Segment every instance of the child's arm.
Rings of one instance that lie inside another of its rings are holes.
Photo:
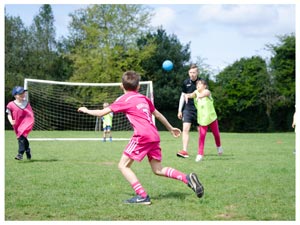
[[[197,98],[199,99],[200,98],[209,97],[211,93],[208,89],[203,90],[201,93],[198,93]]]
[[[195,98],[196,97],[196,93],[194,91],[193,93],[185,94],[184,93],[185,102],[187,103],[189,98]]]
[[[179,137],[181,133],[181,130],[177,128],[174,128],[162,114],[157,110],[156,109],[153,113],[154,116],[165,126],[167,130],[171,132],[174,137]]]
[[[78,107],[78,112],[81,112],[89,114],[89,115],[101,117],[111,112],[111,109],[108,107],[105,108],[101,110],[90,110],[85,107],[80,107],[79,109]]]
[[[9,121],[12,126],[15,124],[15,120],[13,120],[11,115],[10,112],[7,116],[7,117]]]

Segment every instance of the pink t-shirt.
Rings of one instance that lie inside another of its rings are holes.
[[[114,113],[121,112],[125,113],[131,124],[134,130],[133,138],[135,138],[140,143],[155,142],[159,142],[160,138],[156,127],[153,122],[152,118],[152,114],[155,110],[153,103],[145,96],[135,91],[131,91],[121,96],[113,103],[109,107]]]
[[[32,109],[29,103],[27,103],[26,107],[23,109],[16,105],[17,104],[13,102],[15,101],[8,102],[7,109],[9,109],[12,116],[12,119],[15,120],[15,123],[13,127],[17,137],[18,138],[22,135],[25,137],[27,137],[30,132],[32,131],[34,124],[34,114]]]

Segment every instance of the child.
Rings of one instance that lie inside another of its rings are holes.
[[[27,138],[28,134],[32,131],[34,124],[34,114],[31,107],[29,103],[25,98],[25,92],[24,88],[20,86],[15,86],[12,91],[12,96],[16,99],[8,103],[6,108],[7,117],[15,132],[18,140],[18,145],[19,147],[17,156],[14,158],[17,160],[22,160],[24,152],[25,152],[28,160],[32,159],[31,158],[31,151],[29,146],[29,142]]]
[[[107,114],[102,117],[103,127],[103,142],[106,142],[106,137],[109,137],[110,141],[112,141],[112,137],[111,133],[112,123],[113,114],[112,112],[108,114]],[[109,106],[110,105],[106,102],[104,103],[103,104],[103,108],[105,108]]]
[[[218,154],[222,156],[223,150],[221,146],[220,134],[219,132],[217,116],[214,107],[213,103],[213,99],[210,92],[207,88],[207,82],[204,80],[198,80],[197,83],[197,90],[190,94],[185,95],[186,102],[190,98],[194,98],[194,103],[197,109],[197,119],[199,126],[198,125],[199,137],[199,145],[198,154],[195,161],[198,162],[202,160],[204,156],[204,147],[205,139],[208,127],[210,127],[214,136],[215,141],[217,148]]]
[[[123,74],[121,87],[125,93],[108,107],[101,110],[90,110],[85,107],[80,107],[77,111],[96,116],[102,116],[112,112],[124,112],[135,130],[134,131],[133,136],[124,150],[121,158],[119,162],[118,167],[123,175],[130,184],[136,194],[133,198],[126,200],[125,203],[132,204],[142,204],[149,205],[151,202],[149,195],[139,181],[137,177],[131,168],[134,161],[142,161],[146,154],[154,175],[162,176],[178,180],[186,184],[196,193],[197,197],[201,198],[204,193],[204,189],[202,185],[199,181],[195,173],[185,174],[173,168],[167,167],[163,167],[161,163],[162,158],[160,144],[160,137],[156,127],[152,120],[152,114],[169,130],[174,137],[179,137],[181,132],[178,128],[174,128],[160,112],[156,109],[151,101],[145,96],[139,93],[138,94],[139,87],[140,75],[133,71],[128,71]]]

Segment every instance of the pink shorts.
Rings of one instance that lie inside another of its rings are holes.
[[[135,140],[135,139],[131,139],[130,141],[124,150],[123,153],[124,154],[130,158],[139,162],[143,160],[147,154],[149,162],[153,159],[159,160],[160,162],[162,157],[161,154],[160,142],[139,143]]]

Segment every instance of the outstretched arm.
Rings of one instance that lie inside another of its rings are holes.
[[[80,107],[79,109],[78,107],[78,112],[82,112],[90,115],[95,116],[101,117],[111,112],[111,109],[108,107],[105,108],[101,110],[90,110],[85,107]]]
[[[157,119],[165,126],[167,130],[171,132],[171,134],[175,137],[179,137],[181,133],[181,130],[177,128],[174,128],[162,114],[157,110],[156,109],[153,113],[153,114],[156,118]]]
[[[187,103],[189,98],[195,98],[196,97],[196,93],[194,91],[193,93],[185,94],[184,93],[185,102]]]
[[[203,90],[201,93],[200,92],[197,96],[197,98],[200,98],[209,97],[211,93],[208,89]]]

